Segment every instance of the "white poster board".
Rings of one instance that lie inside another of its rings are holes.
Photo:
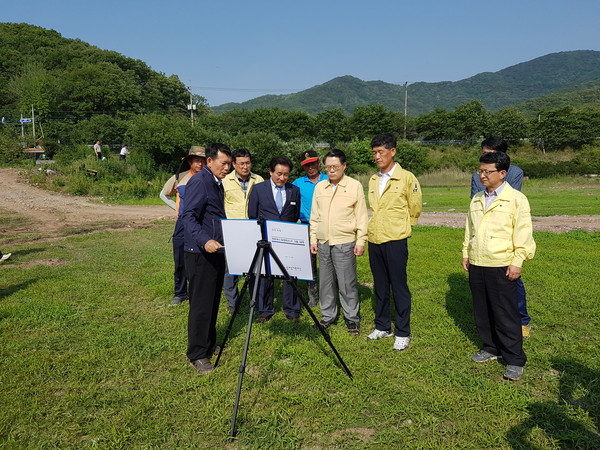
[[[264,220],[266,239],[270,242],[273,250],[290,275],[302,280],[313,280],[310,256],[310,245],[308,229],[308,225],[296,223]],[[260,227],[257,220],[221,220],[224,240],[225,252],[229,275],[242,275],[249,272],[253,257],[257,249],[257,242],[262,239]],[[268,262],[272,275],[283,276],[283,274],[274,260],[269,255]],[[266,275],[266,270],[263,266],[261,273]]]
[[[266,237],[271,244],[272,248],[290,275],[302,280],[313,280],[310,256],[310,244],[308,226],[307,224],[265,220],[266,233]],[[271,269],[272,275],[283,275],[279,268],[274,260],[270,259]]]

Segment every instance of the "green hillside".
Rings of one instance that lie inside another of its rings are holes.
[[[487,109],[496,110],[557,92],[569,91],[585,85],[588,90],[600,86],[600,51],[580,50],[576,51],[554,53],[506,68],[496,72],[485,72],[457,82],[415,83],[408,86],[408,99],[409,115],[416,116],[429,112],[435,108],[452,109],[461,104],[474,99],[481,100]],[[381,104],[392,110],[404,110],[404,86],[378,81],[363,81],[350,75],[336,78],[325,83],[294,94],[262,96],[242,103],[229,103],[213,108],[218,112],[236,109],[254,109],[262,107],[278,107],[283,109],[298,110],[315,113],[334,108],[341,108],[349,114],[357,106],[373,104]]]
[[[80,40],[63,38],[58,32],[27,24],[0,23],[0,115],[11,121],[17,120],[19,114],[30,110],[32,103],[46,119],[66,119],[81,120],[98,114],[121,115],[158,112],[184,111],[189,98],[185,87],[175,75],[169,77],[154,71],[143,61],[126,57],[116,52],[99,49]]]

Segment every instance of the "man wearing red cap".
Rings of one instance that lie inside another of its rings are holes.
[[[307,150],[301,154],[301,165],[306,173],[306,175],[295,180],[292,184],[296,186],[300,189],[301,200],[300,221],[305,224],[310,224],[310,216],[313,196],[316,184],[321,181],[328,179],[327,175],[319,171],[319,157],[316,151],[312,150]],[[308,281],[307,283],[309,302],[309,306],[315,306],[319,303],[317,273],[317,256],[311,253],[311,262],[314,281]]]

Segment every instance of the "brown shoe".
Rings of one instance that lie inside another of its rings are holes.
[[[190,363],[195,370],[201,375],[205,375],[213,371],[214,370],[214,366],[213,366],[208,358],[201,358],[201,359],[190,361]]]
[[[267,317],[262,317],[262,316],[257,319],[258,324],[259,323],[265,323],[271,319],[271,316]]]
[[[298,323],[300,322],[300,318],[298,317],[292,317],[286,316],[287,319],[294,322]]]

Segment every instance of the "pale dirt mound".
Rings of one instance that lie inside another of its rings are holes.
[[[26,234],[34,233],[45,239],[71,233],[79,228],[83,232],[103,229],[117,229],[138,228],[150,226],[154,220],[175,220],[174,212],[166,205],[146,206],[106,205],[88,198],[69,196],[33,187],[20,177],[18,169],[0,169],[0,209],[26,219],[23,225],[11,225],[10,229],[0,229],[0,234],[8,233],[12,235],[16,232]],[[551,217],[533,217],[533,223],[535,231],[563,232],[576,229],[591,231],[600,231],[600,216],[553,216]],[[442,212],[422,213],[419,221],[419,225],[446,226],[460,228],[464,227],[465,213]]]

